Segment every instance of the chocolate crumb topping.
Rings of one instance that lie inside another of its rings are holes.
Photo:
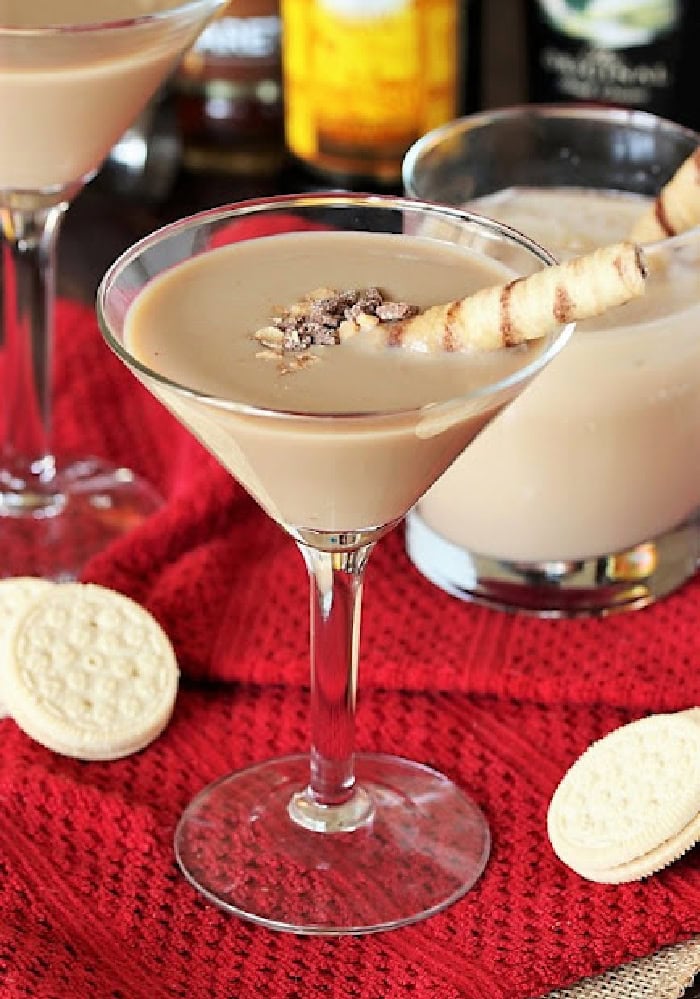
[[[339,291],[328,289],[319,289],[298,302],[279,310],[278,314],[272,317],[271,325],[256,332],[254,336],[267,350],[280,357],[289,354],[302,355],[314,346],[335,346],[352,335],[381,323],[388,323],[406,320],[416,315],[419,311],[417,307],[404,302],[390,301],[376,286],[364,289],[350,289]]]
[[[419,310],[416,306],[410,305],[404,302],[397,302],[390,301],[381,303],[377,306],[373,314],[382,322],[387,322],[402,321],[417,315]]]

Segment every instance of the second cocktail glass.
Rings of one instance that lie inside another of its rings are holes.
[[[694,236],[657,245],[644,301],[578,326],[570,347],[500,421],[431,489],[407,518],[406,542],[409,556],[425,576],[453,595],[498,607],[547,616],[602,615],[644,607],[676,590],[696,573],[700,556],[700,477],[694,457],[700,445],[700,351],[696,332],[700,316],[700,275],[693,243],[700,246],[700,228]],[[646,205],[699,145],[700,135],[642,111],[565,105],[509,107],[460,119],[423,137],[411,149],[404,163],[405,188],[410,195],[481,211],[526,232],[556,255],[569,258],[628,236]],[[487,485],[481,494],[470,489],[474,478]]]
[[[427,766],[394,756],[353,753],[362,574],[373,547],[472,439],[532,378],[566,342],[569,326],[527,350],[497,351],[495,357],[418,357],[398,348],[380,347],[379,356],[359,359],[344,345],[316,348],[320,355],[266,379],[276,358],[257,354],[252,335],[268,310],[320,287],[394,287],[422,306],[468,289],[469,267],[489,265],[480,278],[530,273],[552,262],[546,252],[508,228],[462,212],[396,198],[355,195],[305,195],[248,203],[202,214],[165,228],[132,248],[108,271],[98,294],[98,317],[109,345],[159,399],[212,451],[299,545],[311,585],[311,753],[269,761],[225,777],[204,789],[186,810],[176,831],[175,850],[183,873],[205,896],[226,910],[275,929],[314,934],[368,933],[412,923],[442,909],[468,891],[484,869],[489,850],[488,826],[477,804],[448,778]],[[256,402],[255,391],[279,393],[289,406]],[[439,376],[453,380],[432,396],[423,383]],[[362,385],[351,385],[353,364],[364,364]],[[164,341],[144,346],[157,326]],[[245,340],[242,359],[230,360]],[[250,389],[260,376],[268,388]],[[451,267],[452,289],[443,283]],[[373,380],[373,364],[385,365]]]
[[[54,1],[16,5],[10,13],[0,7],[0,217],[3,239],[3,314],[2,329],[3,377],[0,464],[0,576],[36,575],[60,579],[75,578],[86,559],[155,510],[160,502],[155,490],[127,467],[116,467],[97,457],[57,455],[52,438],[52,357],[55,246],[60,224],[67,206],[133,120],[223,0],[153,0],[148,4],[133,0],[113,0],[100,6],[101,23],[95,23],[95,4],[90,0],[68,3]]]

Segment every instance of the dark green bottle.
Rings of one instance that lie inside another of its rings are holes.
[[[620,0],[615,5],[606,0],[527,0],[529,100],[539,103],[569,101],[629,107],[647,110],[700,130],[700,0]]]

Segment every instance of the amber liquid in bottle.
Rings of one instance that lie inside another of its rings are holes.
[[[219,17],[210,23],[192,48],[184,57],[172,83],[178,123],[183,143],[184,166],[194,170],[209,170],[242,174],[268,174],[276,172],[284,163],[283,106],[281,71],[281,24],[277,0],[233,0]]]
[[[399,183],[402,158],[409,146],[426,131],[455,117],[461,106],[463,29],[458,0],[282,0],[286,141],[291,154],[315,171],[353,183],[363,178],[386,186]]]

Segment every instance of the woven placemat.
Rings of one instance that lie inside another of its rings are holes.
[[[684,943],[666,948],[649,957],[637,960],[596,977],[583,980],[574,987],[549,993],[544,999],[680,999],[692,983],[694,978],[700,971],[700,936]]]

